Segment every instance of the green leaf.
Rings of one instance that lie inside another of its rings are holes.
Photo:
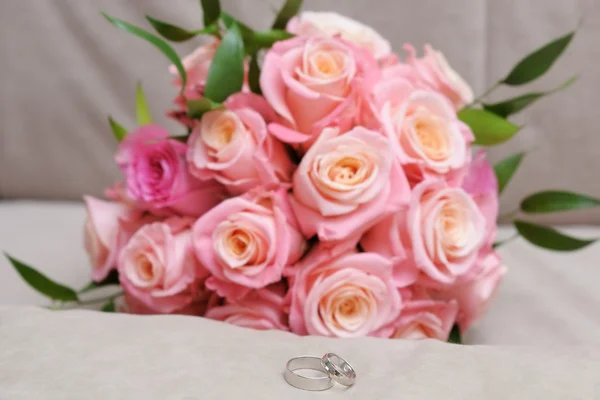
[[[289,20],[295,16],[298,13],[302,6],[303,0],[287,0],[284,4],[277,15],[275,20],[272,26],[273,29],[278,29],[285,30],[286,27]]]
[[[114,120],[110,115],[108,118],[111,129],[116,140],[120,142],[121,141],[125,138],[127,134],[127,130],[121,125]]]
[[[529,196],[521,202],[521,210],[528,213],[548,213],[564,211],[586,209],[600,206],[600,200],[586,195],[564,191],[542,191]]]
[[[253,45],[258,49],[263,48],[268,48],[272,46],[275,42],[283,40],[289,39],[295,36],[295,35],[283,30],[277,30],[273,30],[261,31],[255,31],[250,39]]]
[[[448,338],[448,343],[459,344],[463,344],[462,342],[462,338],[459,326],[456,324],[454,324]]]
[[[572,251],[580,249],[593,243],[598,239],[582,239],[569,236],[559,232],[551,227],[543,226],[520,220],[515,220],[514,225],[521,236],[531,243],[535,245],[546,249],[558,251]]]
[[[54,300],[63,301],[78,301],[77,293],[73,289],[53,281],[30,266],[12,257],[5,253],[5,255],[22,278],[34,289],[40,293]]]
[[[505,118],[512,114],[516,114],[542,97],[546,96],[565,89],[575,82],[579,77],[574,76],[559,86],[551,90],[544,92],[535,92],[526,94],[507,100],[498,103],[490,104],[483,104],[483,108],[501,117]]]
[[[116,311],[116,309],[114,299],[111,299],[108,301],[102,306],[101,311],[103,312],[107,312],[111,313]]]
[[[178,55],[173,49],[173,48],[161,39],[141,28],[132,25],[126,22],[103,13],[101,14],[116,27],[124,31],[137,36],[149,42],[159,49],[175,66],[179,73],[182,83],[182,91],[186,84],[187,78],[185,70]]]
[[[119,285],[119,275],[117,270],[112,270],[107,276],[106,278],[99,282],[95,282],[93,281],[89,282],[86,286],[78,291],[78,294],[83,294],[105,286],[112,285]]]
[[[464,108],[458,114],[459,119],[469,126],[473,132],[475,139],[474,144],[478,145],[489,146],[497,145],[506,141],[513,137],[513,135],[521,128],[504,119],[488,111],[481,109]]]
[[[136,90],[136,114],[139,127],[140,126],[148,125],[152,123],[152,117],[143,91],[142,84],[138,82]]]
[[[261,95],[262,93],[260,85],[260,67],[258,64],[258,56],[255,52],[251,57],[248,76],[250,89],[254,93]]]
[[[230,95],[240,91],[243,85],[244,77],[244,43],[238,26],[234,22],[223,38],[216,52],[211,64],[208,75],[205,90],[205,96],[211,100],[217,102],[223,102]]]
[[[234,25],[238,27],[244,42],[245,53],[249,55],[254,53],[260,49],[254,44],[254,33],[253,29],[239,21],[229,14],[222,12],[221,15],[221,19],[228,30]]]
[[[500,195],[506,186],[509,182],[521,163],[525,155],[525,152],[521,152],[510,156],[497,163],[494,167],[495,174],[497,178],[498,184],[498,191]]]
[[[519,62],[502,82],[502,83],[515,86],[524,84],[533,81],[548,71],[553,64],[559,57],[570,43],[575,33],[574,31],[550,42],[531,53]]]
[[[212,24],[201,30],[187,30],[169,23],[158,20],[146,15],[146,18],[154,28],[161,36],[168,40],[176,42],[182,42],[190,39],[198,35],[207,34],[215,35],[218,31],[218,27],[216,24]]]
[[[200,99],[196,99],[187,101],[188,116],[195,119],[201,119],[204,113],[217,109],[223,108],[223,105],[220,103],[214,102],[207,98]]]
[[[217,21],[219,17],[221,12],[220,1],[218,0],[201,0],[201,5],[203,12],[204,26],[207,27]]]

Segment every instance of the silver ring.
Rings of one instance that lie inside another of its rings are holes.
[[[345,386],[350,386],[354,384],[356,380],[356,373],[352,366],[345,360],[341,357],[333,353],[326,353],[321,359],[321,365],[334,380]]]
[[[299,356],[291,359],[287,362],[284,374],[284,378],[290,385],[303,390],[316,391],[326,390],[332,387],[334,383],[331,376],[324,370],[321,362],[321,358],[310,356]],[[293,372],[297,370],[303,370],[305,369],[314,370],[320,372],[322,376],[306,376]]]

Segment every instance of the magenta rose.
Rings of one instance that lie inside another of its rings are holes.
[[[391,338],[410,339],[434,339],[447,341],[451,330],[456,320],[458,309],[457,301],[451,301],[447,302],[424,299],[416,299],[404,303],[400,317],[394,324],[395,329]]]
[[[486,220],[485,236],[486,236],[486,245],[491,246],[495,238],[499,208],[498,189],[498,184],[496,175],[492,166],[489,162],[485,150],[480,150],[475,156],[468,170],[462,185],[463,189],[472,196]]]
[[[354,121],[360,117],[357,113],[361,98],[370,92],[370,88],[380,77],[378,66],[374,58],[367,50],[361,49],[339,38],[329,38],[324,36],[298,37],[278,42],[266,53],[260,80],[262,91],[266,99],[273,108],[284,120],[283,124],[274,123],[269,126],[270,132],[285,143],[304,143],[307,148],[327,126],[339,126],[343,132],[352,127]]]
[[[413,185],[430,178],[443,178],[454,186],[459,186],[471,158],[470,145],[474,138],[469,128],[459,120],[451,104],[443,95],[432,91],[416,90],[412,82],[402,78],[383,80],[374,90],[375,106],[385,134],[389,139],[397,159],[402,165],[409,180]]]
[[[121,249],[135,231],[146,222],[148,218],[142,218],[143,212],[121,203],[100,200],[90,196],[84,196],[87,214],[85,223],[84,242],[93,269],[91,278],[95,281],[101,281],[106,278],[110,271],[116,268],[118,257]]]
[[[204,316],[207,318],[216,320],[243,327],[261,330],[289,330],[287,323],[287,316],[284,310],[284,302],[285,288],[283,284],[275,284],[264,288],[253,291],[242,299],[235,302],[230,302],[210,308]]]
[[[232,301],[238,300],[254,289],[262,288],[281,279],[284,268],[296,262],[300,257],[304,249],[304,240],[298,231],[295,219],[289,206],[285,189],[268,190],[263,187],[241,196],[226,200],[202,216],[193,226],[193,242],[198,259],[213,274],[206,283],[209,288]]]
[[[466,274],[473,268],[479,252],[485,241],[486,227],[486,220],[472,197],[461,188],[449,187],[446,182],[433,180],[422,182],[414,188],[407,218],[407,222],[405,235],[410,238],[410,246],[415,266],[427,277],[431,284],[442,284],[446,285],[454,283],[456,279]]]
[[[338,137],[335,129],[326,129],[305,155],[293,177],[293,187],[292,204],[302,231],[307,238],[317,234],[322,241],[341,240],[350,236],[360,234],[386,215],[398,210],[410,200],[410,189],[402,171],[394,162],[393,155],[389,141],[379,133],[361,127],[357,127],[347,133]]]
[[[188,142],[188,162],[190,173],[203,180],[215,179],[224,185],[231,194],[240,194],[263,184],[290,182],[294,166],[289,157],[283,144],[267,133],[267,121],[275,119],[275,115],[263,98],[252,93],[240,93],[230,97],[227,102],[228,108],[207,112],[193,129]]]
[[[187,145],[169,137],[169,133],[161,127],[156,125],[146,125],[129,134],[119,145],[116,156],[116,160],[125,177],[126,185],[126,195],[137,203],[141,208],[148,209],[157,214],[174,214],[194,216],[199,216],[222,200],[224,193],[222,186],[215,181],[202,181],[195,178],[188,172],[185,156],[187,151]]]
[[[476,261],[473,271],[454,285],[448,289],[438,291],[434,296],[443,299],[454,299],[458,302],[459,310],[457,321],[462,332],[466,332],[475,323],[483,316],[489,305],[490,301],[494,296],[507,270],[502,261],[498,253],[487,247],[480,252]]]
[[[172,217],[162,222],[155,222],[144,226],[135,233],[121,252],[118,265],[119,276],[121,284],[127,296],[136,300],[133,304],[139,304],[154,313],[193,313],[195,309],[199,314],[205,309],[205,302],[206,292],[203,288],[203,282],[208,274],[195,257],[191,243],[191,234],[190,225],[193,220],[186,218]]]
[[[346,338],[367,336],[390,337],[394,330],[392,323],[399,317],[402,306],[402,299],[400,293],[391,280],[392,263],[385,258],[373,253],[357,253],[351,242],[346,242],[333,248],[319,245],[289,271],[292,283],[289,293],[291,303],[290,314],[290,327],[293,332],[300,335],[315,335]]]

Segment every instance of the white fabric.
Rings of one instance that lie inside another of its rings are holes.
[[[106,115],[111,114],[126,127],[135,128],[134,107],[135,81],[142,80],[156,121],[165,122],[164,112],[171,104],[175,91],[166,72],[169,62],[152,46],[111,26],[98,12],[102,11],[152,30],[143,17],[147,14],[192,29],[200,27],[202,18],[198,0],[48,0],[32,1],[5,0],[0,2],[0,167],[0,197],[15,198],[25,197],[75,199],[86,193],[98,194],[119,175],[112,159],[116,144],[107,125]],[[337,11],[370,24],[390,40],[395,50],[400,52],[403,42],[413,42],[419,49],[426,41],[445,52],[450,62],[480,93],[507,72],[521,57],[549,40],[573,29],[585,17],[570,49],[547,76],[526,89],[548,89],[575,74],[580,74],[580,81],[567,91],[542,100],[517,119],[526,126],[513,141],[492,150],[492,160],[498,160],[518,150],[531,151],[502,200],[502,209],[511,212],[525,194],[543,188],[562,188],[583,191],[600,196],[600,187],[596,172],[600,167],[597,107],[599,100],[600,75],[597,68],[600,58],[599,33],[600,4],[595,0],[419,0],[305,0],[305,9]],[[223,8],[256,28],[266,28],[283,0],[222,0]],[[547,219],[572,223],[600,222],[600,211],[586,211],[578,213],[548,215]],[[181,55],[188,54],[202,39],[174,45]],[[493,100],[515,96],[515,90],[507,89],[494,96]]]
[[[316,337],[299,337],[283,332],[259,332],[202,319],[177,316],[150,317],[106,314],[86,311],[55,312],[29,308],[0,307],[0,398],[10,400],[133,400],[163,400],[284,399],[288,400],[321,398],[334,399],[504,400],[508,399],[587,400],[600,398],[598,372],[600,368],[600,348],[563,346],[546,349],[521,347],[459,346],[431,341],[409,341],[372,339],[339,340]],[[324,393],[305,392],[287,385],[282,376],[284,365],[289,358],[305,354],[319,356],[327,352],[336,352],[352,363],[358,375],[356,384],[347,390],[337,386]]]
[[[519,239],[503,247],[500,251],[508,268],[508,274],[484,319],[468,333],[466,340],[472,344],[539,345],[555,346],[593,344],[600,345],[600,291],[597,286],[600,281],[600,245],[596,245],[575,253],[558,253],[541,250]],[[0,202],[0,249],[37,268],[53,279],[76,288],[83,287],[89,280],[90,266],[83,249],[82,238],[84,211],[82,204],[75,203],[13,202]],[[34,304],[45,305],[49,302],[27,286],[4,258],[0,256],[0,305]],[[573,228],[569,232],[585,237],[600,237],[600,228]],[[499,237],[510,236],[510,229],[502,228]]]

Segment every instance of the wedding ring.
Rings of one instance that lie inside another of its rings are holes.
[[[321,359],[321,364],[323,368],[335,381],[345,386],[350,386],[354,384],[356,380],[356,373],[352,366],[345,360],[339,356],[333,353],[326,353]]]
[[[284,378],[290,385],[303,390],[316,391],[326,390],[332,387],[334,383],[331,376],[325,371],[322,365],[321,358],[310,356],[301,356],[290,359],[287,363],[284,374]],[[318,376],[305,376],[295,372],[298,370],[314,370]]]

